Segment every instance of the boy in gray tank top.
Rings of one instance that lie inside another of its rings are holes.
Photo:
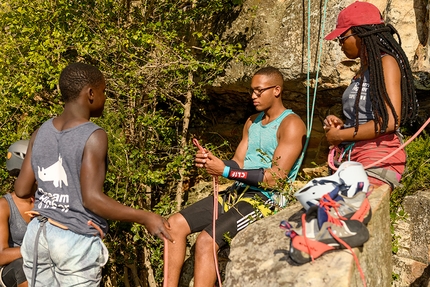
[[[103,129],[88,120],[92,117],[100,117],[103,111],[105,100],[105,80],[103,74],[95,67],[81,63],[75,63],[66,67],[60,75],[59,86],[65,104],[62,114],[45,122],[32,136],[20,175],[15,183],[15,191],[18,196],[25,198],[33,195],[29,187],[37,180],[38,188],[35,194],[35,207],[33,212],[37,217],[29,223],[21,250],[23,257],[25,274],[31,286],[98,286],[101,280],[101,269],[108,260],[108,252],[101,239],[107,230],[106,219],[139,223],[145,226],[152,235],[172,240],[168,231],[170,227],[166,220],[157,214],[143,210],[137,210],[120,204],[103,193],[103,183],[106,175],[107,135]]]

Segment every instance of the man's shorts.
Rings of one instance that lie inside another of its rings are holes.
[[[273,213],[267,197],[259,191],[241,187],[234,189],[235,185],[225,191],[221,192],[218,197],[218,219],[216,220],[215,231],[216,235],[215,240],[219,247],[221,248],[241,230],[245,228],[258,219],[269,215]],[[205,231],[212,236],[213,232],[213,223],[214,197],[210,196],[199,201],[180,211],[180,213],[186,220],[192,233]]]

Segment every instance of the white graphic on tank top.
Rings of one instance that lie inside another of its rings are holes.
[[[361,101],[365,101],[368,90],[370,86],[370,84],[368,83],[363,83],[362,88],[360,95],[360,99]],[[359,89],[359,83],[357,82],[351,90],[351,94],[349,96],[350,99],[355,99]]]
[[[68,186],[67,175],[63,166],[62,165],[62,158],[60,154],[59,156],[59,160],[55,163],[49,167],[45,168],[38,166],[38,176],[40,180],[45,182],[49,181],[53,181],[54,186],[62,188],[62,186],[63,182],[66,186]]]
[[[38,208],[41,209],[45,209],[49,208],[53,209],[57,209],[57,208],[63,212],[67,213],[69,210],[69,195],[59,194],[55,193],[53,194],[45,192],[42,188],[38,188],[39,200]]]

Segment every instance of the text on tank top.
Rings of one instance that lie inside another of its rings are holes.
[[[347,128],[355,126],[356,117],[355,104],[356,99],[358,92],[360,84],[360,78],[354,78],[343,94],[342,99],[342,103],[343,111],[346,121],[345,119],[344,127]],[[370,95],[369,70],[366,70],[363,76],[363,83],[358,106],[358,115],[359,125],[363,124],[369,121],[374,119]]]

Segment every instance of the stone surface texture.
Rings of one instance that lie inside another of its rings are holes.
[[[224,286],[268,286],[272,287],[285,286],[294,286],[298,287],[311,286],[343,286],[347,287],[354,286],[364,286],[352,254],[347,250],[338,250],[324,254],[313,262],[297,266],[292,263],[288,256],[289,244],[289,238],[284,235],[284,231],[278,227],[281,220],[287,220],[291,222],[298,222],[303,211],[301,204],[297,203],[274,215],[258,221],[236,236],[232,241],[229,258],[230,260],[227,264]],[[391,242],[389,212],[389,189],[385,185],[370,194],[369,198],[372,209],[372,218],[368,225],[370,237],[363,247],[352,249],[358,258],[368,286],[390,286],[391,274]]]

